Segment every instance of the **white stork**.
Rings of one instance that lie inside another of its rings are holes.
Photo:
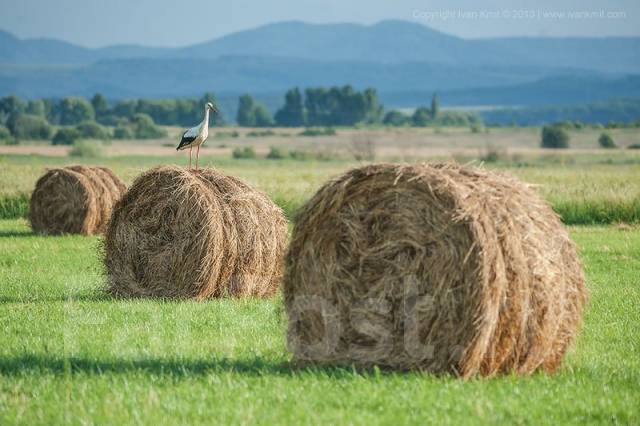
[[[196,171],[198,170],[199,148],[206,140],[208,136],[209,118],[209,110],[213,111],[215,114],[219,114],[218,108],[213,103],[209,102],[205,105],[204,119],[198,126],[188,129],[183,133],[181,141],[176,149],[177,151],[189,148],[190,150],[189,170],[191,168],[192,160],[192,150],[194,146],[197,147],[196,158]]]

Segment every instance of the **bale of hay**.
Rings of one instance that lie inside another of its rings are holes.
[[[509,176],[451,164],[399,165],[381,164],[355,169],[326,184],[302,209],[295,225],[285,267],[283,298],[289,319],[287,344],[298,361],[423,370],[435,373],[452,373],[466,378],[477,375],[488,376],[504,373],[529,374],[537,370],[555,372],[579,327],[583,306],[587,298],[583,275],[575,247],[556,214],[530,187]]]
[[[69,166],[62,168],[51,169],[37,181],[31,197],[29,209],[29,218],[33,231],[44,234],[80,234],[89,235],[103,233],[108,222],[113,204],[123,193],[126,188],[123,182],[109,169],[96,167],[82,166]]]
[[[248,297],[264,297],[274,295],[281,277],[287,237],[287,222],[281,210],[263,194],[234,178],[210,169],[194,171],[171,166],[162,166],[150,170],[138,177],[125,196],[116,204],[105,238],[105,262],[108,292],[116,296],[139,297],[192,298],[198,300],[225,296]]]

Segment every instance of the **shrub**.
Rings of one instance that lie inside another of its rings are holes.
[[[544,126],[542,130],[541,141],[541,147],[546,148],[563,149],[569,147],[569,135],[566,130],[559,126]]]
[[[54,136],[52,140],[52,145],[73,145],[81,136],[79,132],[74,128],[65,127],[59,129]]]
[[[94,121],[86,121],[76,126],[76,129],[82,138],[91,139],[103,140],[107,140],[111,138],[110,132],[104,127]]]
[[[484,126],[479,122],[473,122],[470,126],[471,133],[479,133],[483,131],[484,130]]]
[[[275,136],[276,134],[274,131],[270,130],[266,130],[262,131],[252,131],[248,132],[246,136],[249,137],[264,137]]]
[[[239,137],[239,132],[235,131],[230,131],[232,132],[217,132],[214,134],[214,138],[217,139],[235,138]]]
[[[616,148],[617,146],[615,142],[611,136],[607,133],[602,133],[599,138],[598,140],[600,147],[609,149],[610,148]]]
[[[17,140],[12,136],[10,130],[5,127],[0,125],[0,145],[9,145],[16,144]]]
[[[91,140],[79,140],[74,143],[74,145],[69,154],[71,156],[77,157],[81,157],[94,158],[103,156],[103,150],[102,145],[99,141]]]
[[[232,155],[234,159],[252,159],[257,157],[256,153],[253,147],[245,147],[243,148],[235,148],[232,153]]]
[[[303,150],[291,150],[290,152],[289,150],[289,155],[292,159],[300,161],[306,161],[312,159],[314,156],[312,152]]]
[[[268,159],[276,159],[278,160],[283,159],[287,157],[286,152],[281,148],[275,147],[271,147],[269,152],[266,157]]]
[[[44,118],[36,116],[24,114],[19,114],[9,119],[7,128],[8,127],[14,137],[18,139],[30,139],[45,140],[51,138],[53,130],[51,126]]]
[[[154,121],[149,115],[141,113],[136,113],[133,117],[131,121],[134,131],[135,137],[139,139],[155,139],[165,137],[167,136],[167,131],[155,125]]]
[[[411,119],[406,115],[401,112],[396,110],[392,110],[385,115],[383,120],[383,124],[391,126],[403,126],[407,124]]]
[[[500,161],[506,158],[506,151],[502,149],[496,147],[488,146],[485,152],[481,157],[481,161],[488,163],[495,163]]]
[[[114,131],[113,135],[114,139],[134,139],[135,135],[133,131],[130,127],[120,125],[114,129]]]
[[[336,130],[330,127],[327,127],[323,129],[313,128],[308,128],[303,131],[298,135],[301,136],[312,137],[323,136],[332,136],[336,135]]]
[[[361,134],[359,135],[355,135],[351,140],[348,146],[348,150],[356,161],[373,161],[376,157],[376,142],[374,138],[366,134]]]
[[[632,144],[628,146],[627,145],[627,149],[640,149],[640,144],[639,144],[635,143],[637,144]]]

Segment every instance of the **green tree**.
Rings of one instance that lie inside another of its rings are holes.
[[[113,114],[118,117],[129,118],[133,117],[133,116],[138,110],[138,100],[123,100],[118,102],[117,102],[113,108]]]
[[[4,126],[0,126],[0,140],[7,140],[11,138],[12,137],[11,133],[8,128],[7,128]]]
[[[57,118],[57,123],[64,125],[75,125],[87,120],[94,120],[95,114],[93,107],[86,99],[78,97],[66,97],[56,104],[54,114]]]
[[[306,121],[305,118],[305,111],[301,92],[297,87],[288,91],[285,95],[285,104],[275,115],[275,121],[279,126],[288,127],[297,127],[304,126]]]
[[[418,107],[414,112],[412,116],[412,122],[414,126],[423,127],[427,126],[432,123],[432,118],[433,116],[430,108],[424,107]]]
[[[434,120],[438,118],[440,110],[439,103],[439,97],[437,93],[434,93],[432,97],[431,106],[431,118]]]
[[[54,136],[52,140],[52,145],[73,145],[77,140],[81,138],[80,134],[75,128],[67,127],[63,127],[58,130]]]
[[[86,121],[76,126],[76,129],[82,138],[89,139],[106,140],[110,139],[111,135],[107,128],[104,127],[94,121]]]
[[[253,127],[256,125],[255,108],[255,103],[253,99],[250,95],[246,94],[239,97],[239,102],[236,120],[239,126],[248,127]]]
[[[95,116],[98,121],[103,117],[108,114],[109,108],[108,103],[105,97],[101,93],[96,93],[91,100],[91,104],[94,110]]]
[[[371,123],[379,123],[383,117],[384,107],[380,105],[376,89],[367,88],[363,93],[364,98],[365,102],[365,111],[366,117],[364,121]]]
[[[46,120],[42,117],[25,114],[18,114],[11,117],[8,122],[7,125],[13,136],[17,139],[24,139],[45,140],[50,138],[52,134],[52,128]]]
[[[0,124],[6,125],[11,117],[20,114],[24,113],[26,109],[26,104],[16,96],[9,96],[0,98]]]
[[[46,109],[45,104],[43,100],[37,99],[38,100],[33,100],[29,101],[27,105],[26,112],[28,114],[43,117],[47,116],[46,115]]]
[[[607,133],[602,133],[599,138],[599,143],[600,147],[609,149],[612,148],[617,148],[617,146],[613,138]]]
[[[260,104],[255,104],[253,108],[253,114],[255,122],[255,127],[270,127],[274,125],[273,119],[270,113],[264,105]]]
[[[360,93],[347,85],[342,87],[333,87],[329,89],[319,88],[310,88],[305,91],[305,106],[307,114],[306,124],[311,126],[352,125],[363,122],[378,122],[382,113],[382,107],[378,104],[377,93],[372,89],[367,89]]]
[[[553,125],[554,126],[543,126],[541,134],[541,146],[544,148],[550,148],[561,149],[569,147],[569,135],[567,131],[561,127]]]
[[[327,90],[321,87],[319,88],[307,88],[305,91],[304,103],[307,114],[306,125],[316,126],[317,125],[324,125],[330,122],[331,110],[328,99],[329,98]]]

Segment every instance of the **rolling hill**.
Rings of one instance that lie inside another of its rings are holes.
[[[110,98],[193,96],[208,91],[230,95],[280,93],[293,86],[306,87],[351,84],[357,87],[374,87],[398,105],[406,104],[409,99],[422,99],[435,90],[447,94],[443,101],[453,104],[497,103],[503,105],[522,105],[559,104],[584,100],[592,102],[617,97],[622,90],[629,97],[640,90],[637,79],[623,80],[627,74],[640,74],[640,38],[532,38],[464,39],[445,34],[416,23],[401,21],[385,21],[369,26],[353,24],[311,24],[299,22],[282,22],[232,34],[207,42],[179,48],[170,48],[123,45],[92,49],[57,40],[45,39],[21,39],[0,30],[0,96],[14,94],[25,97],[55,97],[71,95],[90,95],[98,91]]]
[[[382,63],[426,62],[459,66],[464,65],[499,66],[526,66],[586,69],[615,73],[640,73],[640,38],[609,37],[605,38],[524,38],[464,39],[442,33],[419,24],[405,21],[384,21],[370,26],[355,24],[312,24],[300,22],[286,22],[271,24],[227,35],[217,39],[181,48],[157,48],[129,45],[90,49],[62,41],[47,39],[33,39],[21,40],[6,32],[0,32],[0,64],[35,64],[42,65],[63,64],[84,65],[101,60],[131,58],[177,58],[214,59],[231,55],[283,57],[323,61],[352,61]]]

